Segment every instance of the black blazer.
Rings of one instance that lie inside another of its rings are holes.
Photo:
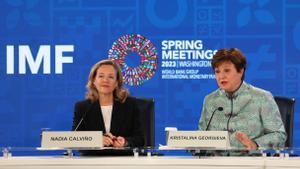
[[[134,98],[128,97],[124,103],[114,100],[113,106],[110,132],[116,136],[121,136],[125,138],[128,142],[128,146],[133,147],[139,147],[144,146],[144,140],[141,126],[140,117],[139,113],[136,108],[136,104]],[[83,119],[82,123],[78,127],[77,131],[101,131],[104,133],[106,132],[103,118],[99,102],[92,102],[89,100],[86,100],[75,103],[75,107],[72,130],[76,128],[82,117]]]

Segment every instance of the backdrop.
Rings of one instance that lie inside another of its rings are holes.
[[[164,128],[168,126],[176,127],[181,130],[197,130],[204,96],[218,88],[211,69],[210,60],[216,49],[227,47],[236,47],[241,49],[245,54],[248,60],[246,75],[247,82],[270,91],[275,95],[292,97],[296,99],[294,131],[294,141],[296,146],[300,145],[299,108],[300,21],[300,1],[294,0],[168,0],[161,1],[151,0],[110,0],[2,0],[0,4],[0,106],[0,146],[40,146],[40,133],[42,128],[49,128],[53,130],[71,130],[74,105],[76,101],[83,100],[86,92],[85,86],[91,66],[98,61],[109,57],[117,59],[123,64],[123,72],[126,77],[126,86],[134,96],[155,98],[155,110],[156,144],[165,144]]]

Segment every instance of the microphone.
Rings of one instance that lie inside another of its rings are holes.
[[[210,124],[215,112],[218,110],[219,111],[223,111],[223,107],[220,107],[216,108],[213,112],[211,117],[209,121],[205,131],[207,131],[210,125]]]
[[[81,124],[85,117],[87,113],[85,111],[85,113],[82,117],[78,124],[77,124],[75,129],[72,131],[77,131],[78,128]]]
[[[86,112],[85,110],[85,112],[83,116],[82,116],[79,122],[76,126],[74,130],[72,131],[77,131],[77,130],[86,116],[87,115],[87,111],[88,112],[91,110],[92,106],[91,104]]]

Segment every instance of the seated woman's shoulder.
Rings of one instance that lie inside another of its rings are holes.
[[[125,103],[134,103],[135,102],[137,98],[132,96],[128,96],[125,101]]]
[[[252,86],[251,85],[251,89],[254,95],[259,96],[265,97],[264,96],[268,97],[272,96],[271,92],[258,87]]]
[[[221,92],[219,91],[221,90],[218,90],[214,91],[206,95],[205,98],[207,100],[213,99],[219,96]]]
[[[75,104],[75,105],[80,106],[84,106],[92,104],[92,101],[88,99],[84,99],[86,100],[77,101]]]

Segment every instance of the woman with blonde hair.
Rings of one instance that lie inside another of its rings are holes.
[[[136,108],[135,103],[133,98],[129,97],[129,92],[123,86],[123,78],[118,64],[111,60],[102,60],[94,65],[91,69],[88,80],[86,99],[75,104],[75,109],[73,123],[73,130],[78,131],[103,131],[104,135],[103,140],[103,146],[122,147],[134,147],[143,146],[144,144],[143,134],[140,127],[140,121],[139,114]],[[81,119],[83,119],[81,123]]]

